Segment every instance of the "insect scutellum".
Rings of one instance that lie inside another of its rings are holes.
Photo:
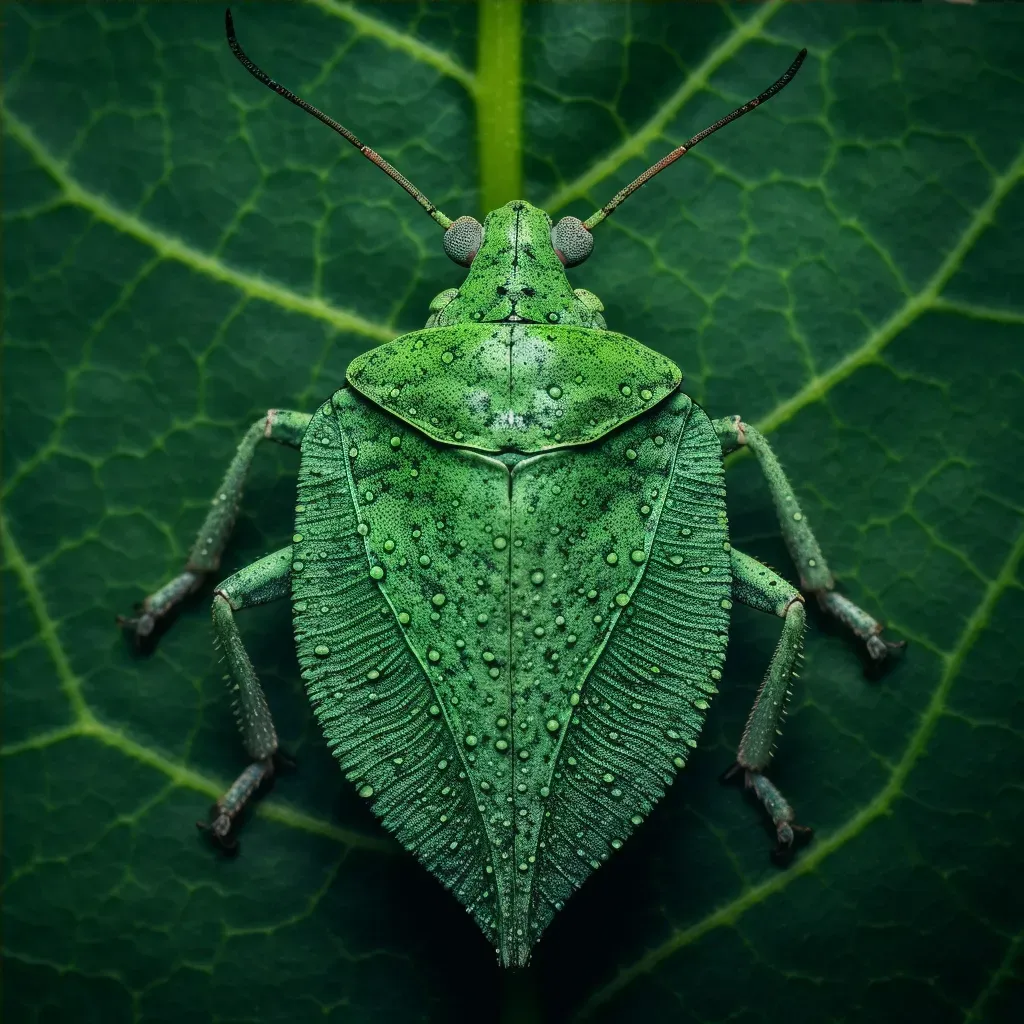
[[[338,122],[270,78],[248,58],[236,38],[230,9],[225,14],[226,37],[235,56],[256,79],[333,129],[406,190],[445,231],[443,245],[448,258],[471,271],[461,289],[447,289],[432,300],[427,327],[469,322],[550,322],[604,329],[603,306],[591,292],[571,289],[563,270],[583,263],[593,251],[593,230],[633,193],[707,137],[774,96],[795,77],[808,52],[802,48],[784,74],[760,94],[678,146],[646,170],[585,221],[569,214],[554,223],[548,214],[523,200],[514,200],[487,215],[483,223],[468,214],[451,220],[400,172]],[[471,270],[479,256],[487,268],[486,288]]]

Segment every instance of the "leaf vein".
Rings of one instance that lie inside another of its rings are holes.
[[[251,298],[268,302],[287,310],[327,322],[338,328],[382,342],[392,340],[399,332],[384,324],[368,320],[352,312],[338,308],[320,299],[299,293],[281,284],[235,268],[194,248],[181,239],[167,234],[117,206],[105,197],[86,189],[71,176],[66,165],[47,149],[27,124],[5,108],[4,117],[8,134],[18,141],[60,188],[67,203],[84,209],[96,219],[149,247],[163,258],[183,265],[214,280],[233,286]]]

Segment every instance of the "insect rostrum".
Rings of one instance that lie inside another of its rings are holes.
[[[349,779],[381,820],[468,908],[507,966],[523,966],[544,929],[575,889],[641,824],[696,744],[724,665],[732,604],[739,601],[782,618],[782,636],[748,721],[734,767],[771,815],[784,854],[807,832],[765,772],[802,644],[806,613],[801,593],[766,567],[730,546],[722,452],[747,444],[762,465],[805,590],[864,639],[875,660],[887,654],[879,623],[835,590],[831,572],[766,440],[735,415],[714,421],[681,390],[682,372],[672,361],[606,325],[598,297],[570,286],[565,271],[591,255],[594,229],[635,190],[717,129],[768,99],[795,76],[805,53],[769,89],[658,162],[585,222],[569,216],[559,221],[519,199],[478,220],[446,217],[403,176],[342,126],[267,77],[241,50],[227,13],[228,42],[249,73],[336,130],[393,178],[445,229],[444,250],[469,273],[431,303],[426,327],[353,359],[346,382],[312,415],[273,409],[247,431],[181,575],[145,600],[141,615],[125,624],[140,638],[219,566],[255,449],[266,438],[301,449],[293,542],[217,585],[212,602],[215,632],[228,664],[243,741],[251,763],[213,809],[208,834],[230,847],[242,809],[274,771],[278,736],[233,618],[238,609],[290,596],[302,678],[325,736]]]

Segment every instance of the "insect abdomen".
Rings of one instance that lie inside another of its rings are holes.
[[[384,821],[469,908],[509,965],[520,964],[567,894],[627,836],[659,796],[696,736],[724,649],[728,572],[720,448],[706,417],[681,394],[594,444],[524,458],[511,470],[494,458],[433,441],[348,390],[315,417],[304,440],[296,546],[295,621],[300,660],[319,719],[342,765]]]

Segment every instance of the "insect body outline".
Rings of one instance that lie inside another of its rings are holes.
[[[444,230],[444,250],[468,274],[460,287],[443,290],[431,303],[425,327],[354,358],[344,385],[312,414],[272,409],[245,434],[182,573],[144,601],[139,617],[122,621],[139,639],[216,571],[238,510],[246,474],[259,443],[269,439],[301,450],[293,542],[217,584],[213,597],[213,629],[228,666],[238,725],[251,762],[215,805],[205,827],[219,844],[231,847],[242,810],[276,771],[278,737],[260,683],[239,634],[233,613],[272,600],[291,598],[298,663],[319,724],[347,777],[381,820],[470,911],[506,967],[524,966],[542,932],[569,897],[642,823],[695,747],[724,665],[734,601],[781,617],[782,631],[731,768],[771,816],[782,856],[809,834],[766,772],[802,646],[807,614],[802,592],[729,542],[722,453],[746,445],[761,464],[804,590],[863,639],[872,658],[882,661],[890,648],[877,621],[837,591],[823,554],[766,439],[735,415],[714,421],[681,390],[682,372],[671,360],[607,326],[599,298],[570,284],[565,272],[591,256],[595,228],[632,193],[706,137],[773,96],[797,74],[806,50],[771,88],[672,151],[587,220],[552,217],[524,200],[512,200],[483,219],[447,217],[401,174],[344,127],[269,78],[240,49],[228,11],[226,35],[234,54],[254,77],[334,129],[403,187]]]

